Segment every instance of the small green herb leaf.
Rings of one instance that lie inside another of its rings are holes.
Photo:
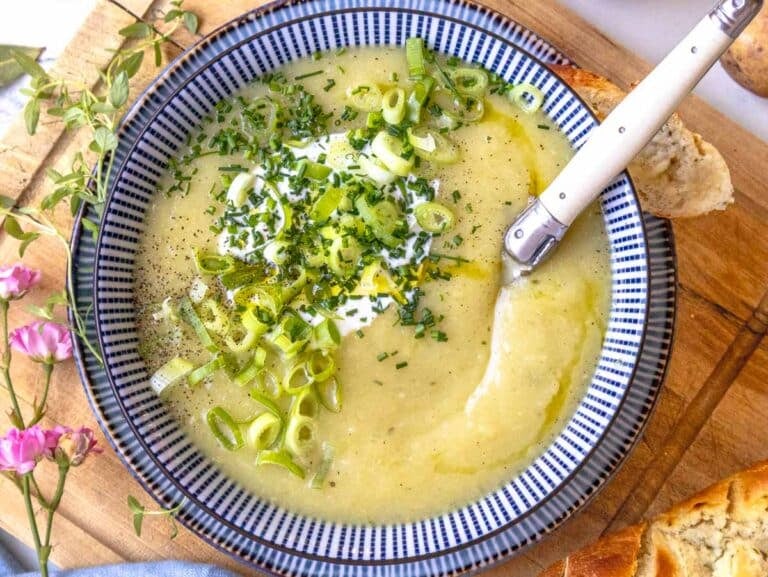
[[[188,31],[192,34],[196,34],[198,30],[199,23],[198,16],[194,12],[188,11],[184,11],[183,16],[184,24]]]
[[[33,232],[25,232],[21,227],[16,219],[12,216],[8,215],[4,222],[4,228],[7,234],[13,238],[22,241],[19,247],[19,255],[23,257],[26,250],[30,243],[39,238],[40,234]]]
[[[118,143],[117,139],[114,133],[104,126],[100,126],[95,131],[93,140],[90,145],[92,151],[103,154],[115,149]]]
[[[118,70],[125,72],[129,78],[133,77],[139,70],[144,56],[144,51],[137,51],[124,59],[118,67]]]
[[[33,98],[27,102],[24,108],[24,115],[25,123],[28,134],[34,135],[36,131],[40,115],[40,110],[39,101]]]
[[[39,65],[35,59],[22,49],[16,48],[10,48],[9,51],[10,56],[14,59],[22,70],[27,74],[34,78],[46,78],[48,73]]]
[[[24,74],[24,70],[11,53],[11,49],[24,53],[35,61],[39,56],[43,49],[39,48],[16,46],[0,45],[0,87],[8,85]]]
[[[151,34],[151,29],[149,25],[143,22],[136,22],[119,30],[119,34],[127,38],[138,39],[146,38]]]
[[[133,514],[133,524],[136,535],[139,537],[141,536],[142,525],[144,517],[145,509],[138,501],[134,496],[128,495],[128,505],[131,510]]]
[[[8,209],[15,207],[16,201],[12,198],[4,195],[0,195],[0,207]]]
[[[128,87],[128,75],[126,71],[120,71],[114,79],[110,89],[110,93],[109,98],[112,105],[115,109],[120,108],[127,101],[129,88]]]
[[[172,9],[165,15],[164,20],[165,23],[168,23],[182,16],[183,12],[182,10],[176,9]]]

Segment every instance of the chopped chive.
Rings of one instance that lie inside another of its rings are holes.
[[[295,77],[295,80],[301,80],[315,76],[322,74],[323,74],[324,70],[318,70],[311,72],[300,75]]]
[[[404,368],[408,366],[408,362],[406,361],[402,361],[404,362],[397,363],[394,367],[398,370]]]
[[[381,362],[388,358],[390,356],[389,353],[385,352],[384,352],[377,354],[377,361]]]

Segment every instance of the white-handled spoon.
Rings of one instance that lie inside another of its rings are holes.
[[[505,233],[503,255],[505,285],[529,273],[551,253],[575,219],[615,178],[647,144],[684,99],[760,10],[764,0],[721,0],[712,10],[612,112],[591,134],[588,140],[546,190],[521,213]]]

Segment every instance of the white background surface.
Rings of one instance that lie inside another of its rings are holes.
[[[624,45],[651,62],[658,62],[713,5],[713,0],[559,0],[592,23],[616,43]],[[5,0],[0,19],[0,44],[22,44],[47,47],[42,64],[49,66],[74,34],[85,16],[94,4],[96,0]],[[717,64],[700,85],[696,92],[708,102],[768,142],[768,99],[760,98],[742,89],[727,76]],[[0,92],[0,134],[25,101],[17,95],[18,88],[27,81],[22,81]],[[24,547],[0,531],[0,542],[18,551]],[[34,556],[27,551],[25,562],[29,567],[34,561]],[[78,482],[75,475],[71,482]],[[556,45],[558,39],[551,39]]]

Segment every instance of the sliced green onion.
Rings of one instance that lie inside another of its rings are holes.
[[[428,232],[433,233],[442,233],[452,228],[455,222],[455,217],[452,211],[447,207],[441,204],[434,202],[426,202],[416,206],[414,210],[415,216],[419,226]]]
[[[332,376],[336,368],[335,361],[332,354],[319,350],[315,350],[310,353],[305,365],[306,372],[311,378],[313,382],[325,380]]]
[[[150,378],[150,384],[155,393],[159,395],[171,386],[176,384],[185,378],[188,374],[194,370],[194,365],[186,359],[179,357],[175,357],[167,362],[156,371]]]
[[[218,335],[223,335],[228,331],[229,325],[229,317],[225,308],[218,302],[210,298],[203,300],[200,304],[201,318],[206,329]],[[203,314],[206,312],[210,314],[207,315]]]
[[[426,77],[415,83],[414,87],[408,98],[407,105],[407,114],[408,118],[411,122],[416,124],[420,122],[422,109],[430,95],[435,83],[433,77]]]
[[[269,412],[281,420],[284,418],[281,411],[277,404],[258,390],[252,389],[249,393],[250,397]]]
[[[527,114],[532,114],[540,109],[544,101],[544,94],[540,89],[528,83],[516,85],[508,94],[509,100]]]
[[[215,352],[219,349],[213,341],[203,323],[195,310],[191,301],[187,296],[180,298],[179,307],[179,313],[181,317],[187,324],[191,326],[203,346],[211,352]]]
[[[258,389],[264,393],[274,398],[278,398],[282,392],[280,381],[273,372],[267,369],[264,369],[256,375]]]
[[[206,363],[190,372],[187,377],[187,381],[190,386],[195,386],[223,366],[223,360],[221,356],[217,356]]]
[[[442,112],[441,116],[437,119],[437,125],[441,128],[455,129],[462,123],[472,123],[480,121],[484,114],[485,108],[482,99],[474,98],[460,99],[450,92],[445,90],[440,90],[432,92],[431,102],[439,107]]]
[[[329,473],[335,454],[333,446],[328,443],[323,443],[322,448],[323,454],[323,458],[320,465],[313,476],[310,483],[311,488],[316,489],[321,489]]]
[[[235,259],[231,256],[225,255],[225,256],[213,254],[205,253],[201,251],[196,251],[195,256],[196,266],[201,274],[215,275],[219,275],[231,272],[235,269]]]
[[[296,395],[294,396],[290,411],[291,414],[297,414],[312,418],[316,417],[319,411],[318,399],[312,388],[305,388]]]
[[[376,157],[369,157],[361,154],[358,159],[358,163],[365,174],[379,186],[383,186],[391,183],[396,179],[396,175],[389,171],[385,165]]]
[[[269,412],[264,412],[258,416],[245,427],[245,443],[249,446],[259,451],[270,447],[275,444],[280,434],[282,426],[281,420],[276,416]]]
[[[345,190],[335,187],[330,187],[319,195],[313,205],[309,215],[312,220],[317,223],[322,223],[328,220],[332,214],[336,211],[345,195]]]
[[[285,446],[289,452],[298,457],[306,457],[314,446],[316,439],[317,427],[315,421],[311,418],[295,413],[289,418],[286,429],[285,438]]]
[[[266,358],[266,350],[260,347],[257,347],[253,356],[243,368],[243,369],[234,376],[233,380],[237,385],[242,387],[247,385],[255,379],[264,366]]]
[[[342,386],[337,376],[333,376],[321,382],[315,382],[314,387],[321,404],[328,410],[335,413],[340,412],[342,405]]]
[[[253,186],[255,181],[255,175],[247,172],[244,172],[237,175],[232,181],[227,192],[227,200],[232,203],[235,207],[240,207],[247,201],[249,193],[253,190]]]
[[[408,176],[414,164],[414,158],[412,155],[408,158],[403,158],[404,150],[404,146],[402,141],[385,131],[380,131],[374,138],[371,144],[371,151],[384,165],[387,169],[399,176]]]
[[[244,442],[241,429],[237,424],[232,417],[224,408],[218,406],[209,410],[206,416],[206,420],[209,428],[220,445],[225,449],[229,451],[234,451],[242,448]]]
[[[282,467],[301,479],[305,479],[305,472],[303,468],[294,462],[290,454],[284,450],[263,450],[258,453],[256,460],[256,465],[262,465],[269,464]]]
[[[403,239],[394,235],[397,231],[403,229],[405,226],[402,215],[398,207],[392,202],[388,200],[383,200],[373,205],[368,202],[364,195],[360,195],[355,202],[355,206],[362,219],[371,229],[375,237],[388,247],[393,248],[402,244]]]
[[[301,159],[298,164],[297,172],[302,173],[308,178],[315,180],[323,180],[327,178],[332,171],[332,169],[327,165],[305,159]]]
[[[311,335],[311,326],[297,314],[293,313],[284,315],[280,323],[278,330],[272,335],[271,340],[274,345],[278,347],[286,358],[291,358],[304,348]]]
[[[288,368],[283,380],[283,390],[290,395],[294,395],[310,387],[314,381],[314,379],[307,370],[305,363],[301,362],[295,364]]]
[[[378,129],[382,128],[384,122],[384,118],[382,113],[379,109],[368,113],[366,119],[366,127],[372,129]]]
[[[410,79],[417,79],[422,77],[426,74],[426,70],[424,54],[424,42],[422,38],[416,37],[406,39],[406,56],[409,74]]]
[[[425,128],[409,128],[407,132],[409,142],[414,148],[415,154],[423,159],[441,164],[450,164],[459,160],[459,151],[457,146],[447,138],[438,132]]]
[[[455,88],[460,94],[478,97],[484,96],[488,85],[488,77],[484,70],[474,68],[459,68],[448,71],[450,78]]]
[[[381,106],[383,95],[381,91],[377,85],[371,83],[368,85],[361,85],[354,87],[349,87],[346,92],[347,99],[352,107],[363,112],[371,112],[379,110]]]
[[[290,272],[299,274],[287,285],[282,285],[280,288],[280,297],[283,302],[290,302],[293,298],[297,296],[306,285],[308,281],[306,268],[302,267],[295,267],[290,270]]]
[[[224,341],[227,346],[232,352],[239,353],[247,352],[253,349],[256,345],[261,335],[258,332],[249,330],[243,327],[232,326]]]
[[[253,308],[268,310],[273,316],[277,316],[283,306],[277,290],[272,287],[268,287],[256,285],[252,285],[239,289],[234,296],[234,300],[237,305],[248,308]]]
[[[384,268],[381,260],[377,260],[367,265],[363,270],[360,276],[357,287],[354,289],[353,294],[375,296],[383,294],[390,295],[401,304],[405,304],[407,301],[399,287],[392,277],[389,271]]]
[[[328,263],[329,267],[337,276],[345,278],[351,275],[356,270],[359,259],[362,253],[362,248],[354,236],[338,236],[334,238],[329,248]]]
[[[313,327],[312,336],[312,344],[315,348],[323,350],[331,350],[336,348],[340,343],[341,337],[338,329],[333,320],[327,318]]]
[[[405,91],[401,88],[393,88],[384,93],[382,103],[382,115],[385,121],[389,124],[397,125],[405,118],[406,110],[406,100]]]

